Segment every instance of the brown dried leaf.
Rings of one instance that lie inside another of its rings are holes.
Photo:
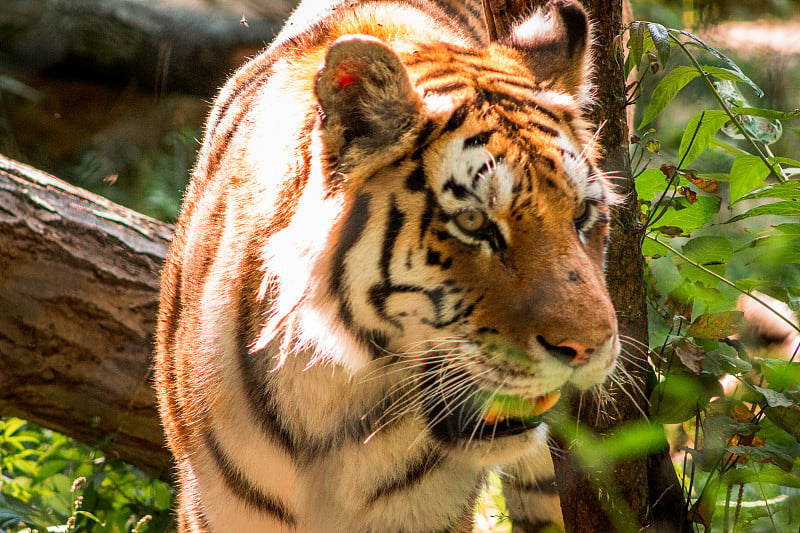
[[[705,339],[719,339],[731,336],[739,332],[742,322],[743,313],[739,311],[728,311],[726,312],[714,313],[700,316],[692,323],[686,334],[687,336]]]
[[[675,352],[685,367],[699,375],[702,370],[702,362],[706,355],[706,354],[702,347],[696,345],[687,341],[674,345]]]
[[[674,176],[677,171],[677,169],[675,166],[663,164],[664,165],[661,165],[660,169],[665,175],[668,179],[670,179]]]
[[[690,188],[686,186],[682,186],[679,190],[681,194],[685,197],[689,204],[694,204],[697,200],[697,193]]]
[[[683,175],[685,178],[702,191],[710,194],[714,194],[718,193],[719,189],[718,183],[716,180],[712,180],[698,177],[694,172],[684,173]]]

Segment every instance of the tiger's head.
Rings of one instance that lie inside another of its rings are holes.
[[[319,283],[305,295],[299,329],[302,342],[355,373],[379,359],[407,386],[422,391],[417,397],[435,433],[451,443],[519,435],[538,424],[540,414],[556,401],[559,388],[568,383],[585,390],[602,382],[614,367],[619,349],[616,315],[604,283],[604,260],[613,192],[595,165],[596,153],[590,126],[580,117],[587,102],[589,23],[577,3],[561,0],[516,26],[506,41],[471,50],[447,43],[389,42],[362,35],[345,35],[329,46],[313,85],[319,112],[315,135],[310,190],[317,190],[315,201],[300,201],[293,221],[314,220],[321,237],[298,253],[298,259],[316,257],[311,275]],[[288,225],[288,239],[303,239],[309,229]]]

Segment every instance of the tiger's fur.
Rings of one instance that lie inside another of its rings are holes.
[[[502,410],[490,418],[485,393],[497,393],[538,406],[567,381],[585,390],[603,381],[614,366],[619,347],[615,314],[602,280],[609,208],[613,195],[596,168],[591,128],[581,117],[589,95],[588,21],[573,0],[554,0],[519,23],[504,43],[486,43],[481,3],[474,0],[364,0],[302,5],[275,42],[231,77],[215,102],[163,275],[157,350],[157,389],[166,434],[177,463],[180,487],[178,516],[180,532],[377,532],[470,531],[474,505],[488,468],[515,463],[516,484],[554,499],[545,425]],[[558,520],[558,509],[519,509],[525,521]]]

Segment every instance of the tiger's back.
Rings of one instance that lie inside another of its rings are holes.
[[[180,531],[469,531],[475,501],[488,467],[546,455],[546,429],[539,416],[557,399],[557,388],[569,381],[584,389],[596,385],[612,370],[618,349],[615,317],[601,277],[611,191],[595,172],[589,126],[580,118],[586,95],[588,27],[583,11],[571,1],[559,0],[518,26],[507,44],[486,43],[480,2],[383,2],[339,2],[323,13],[299,10],[273,45],[234,75],[217,98],[164,272],[157,349],[157,385],[166,434],[178,464]],[[514,470],[532,484],[552,477],[552,467]]]

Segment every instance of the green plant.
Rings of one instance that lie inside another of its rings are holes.
[[[734,62],[690,33],[647,22],[633,22],[629,28],[627,70],[639,69],[631,88],[635,98],[646,77],[662,72],[673,52],[678,51],[689,63],[672,69],[657,83],[643,112],[633,154],[637,190],[645,232],[642,245],[647,264],[651,350],[650,357],[660,379],[650,394],[652,418],[663,423],[683,424],[680,472],[687,493],[686,512],[699,531],[784,531],[800,522],[800,431],[800,365],[797,352],[782,360],[758,357],[734,337],[742,326],[742,313],[734,310],[741,295],[759,301],[799,333],[796,324],[779,314],[755,289],[795,305],[800,295],[800,181],[793,178],[800,173],[800,160],[775,156],[769,148],[782,134],[784,123],[800,115],[800,111],[783,112],[750,106],[741,92],[747,86],[759,97],[763,92]],[[702,82],[716,106],[699,111],[686,125],[677,150],[663,149],[656,129],[646,129],[693,79]],[[728,374],[740,381],[736,395],[724,396],[719,380]],[[702,156],[714,152],[726,171],[708,172]],[[713,64],[703,63],[700,57],[711,57]]]
[[[101,453],[55,432],[41,428],[17,418],[0,419],[0,531],[15,533],[37,530],[41,532],[144,533],[148,531],[161,533],[172,529],[170,511],[172,500],[172,492],[168,485],[160,481],[150,479],[139,470],[118,461],[111,461]]]

